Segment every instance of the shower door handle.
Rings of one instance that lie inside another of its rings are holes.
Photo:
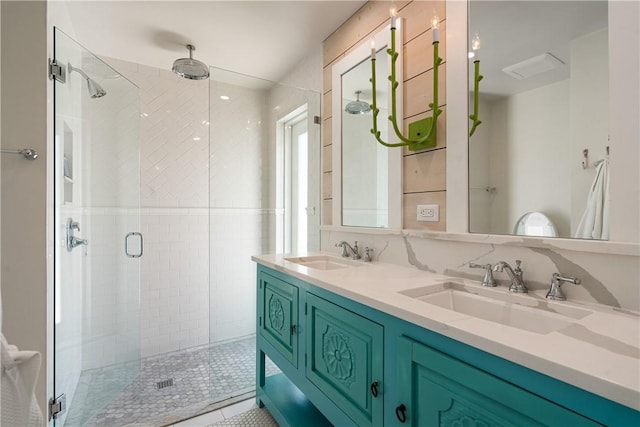
[[[139,258],[143,255],[143,251],[144,243],[142,234],[138,232],[129,232],[125,237],[125,255],[131,258]],[[134,236],[138,236],[139,238],[139,251],[137,254],[131,253],[129,251],[129,239]]]

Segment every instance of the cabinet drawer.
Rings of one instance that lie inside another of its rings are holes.
[[[314,384],[359,426],[382,425],[383,421],[382,383],[383,373],[383,329],[381,325],[316,296],[312,294],[306,293],[306,376]]]
[[[259,326],[260,334],[282,354],[293,366],[297,368],[298,350],[298,333],[297,329],[298,319],[298,287],[278,279],[263,272],[260,277],[259,302]]]
[[[415,341],[402,336],[399,348],[399,382],[406,385],[400,391],[400,399],[396,413],[399,421],[414,426],[441,426],[462,425],[485,426],[538,426],[542,425],[559,426],[593,426],[600,425],[589,419],[483,371]]]

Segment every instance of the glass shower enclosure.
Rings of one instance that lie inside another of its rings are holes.
[[[97,413],[105,408],[137,375],[140,365],[139,308],[140,278],[140,258],[143,253],[143,241],[140,232],[139,96],[137,87],[61,31],[54,28],[54,129],[54,207],[55,237],[54,260],[54,400],[52,407],[61,410],[54,418],[55,426],[83,426]],[[115,417],[111,423],[117,425]]]

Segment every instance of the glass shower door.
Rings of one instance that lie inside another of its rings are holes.
[[[140,224],[139,96],[136,86],[58,29],[54,29],[54,121],[54,210],[55,236],[54,259],[54,397],[66,400],[65,409],[55,417],[55,426],[118,425],[108,410],[111,402],[136,376],[140,368],[140,303],[140,258],[144,252]]]

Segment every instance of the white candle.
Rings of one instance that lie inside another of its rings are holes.
[[[479,37],[478,33],[476,33],[471,42],[471,46],[474,54],[474,62],[480,60],[479,57],[479,52],[481,45],[480,37]]]
[[[390,10],[390,27],[393,29],[397,28],[396,27],[396,21],[397,11],[395,7],[391,7]]]
[[[434,14],[431,20],[433,35],[433,42],[439,42],[439,18],[434,9]]]
[[[372,38],[371,41],[371,59],[374,60],[376,56],[375,39]]]

